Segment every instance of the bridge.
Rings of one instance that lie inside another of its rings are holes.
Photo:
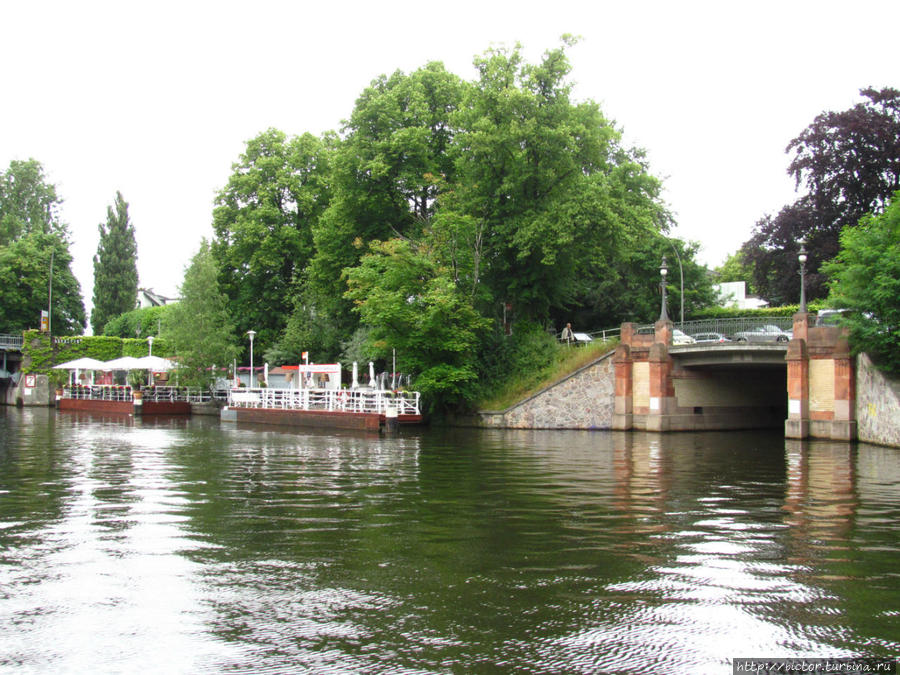
[[[2,356],[0,356],[0,380],[7,381],[13,377],[13,373],[17,371],[24,340],[22,334],[17,335],[11,334],[0,334],[0,352],[2,352]]]
[[[854,363],[850,355],[846,329],[838,326],[813,326],[813,315],[805,313],[794,314],[791,335],[771,344],[737,343],[733,342],[681,345],[674,345],[674,324],[666,318],[658,321],[650,332],[630,323],[623,324],[619,344],[613,357],[615,386],[612,428],[622,430],[672,431],[784,427],[786,438],[813,437],[846,440],[856,439]]]

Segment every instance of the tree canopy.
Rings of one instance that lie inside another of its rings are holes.
[[[215,372],[209,369],[213,366],[229,366],[238,353],[232,316],[229,310],[227,297],[220,291],[218,282],[219,272],[208,241],[204,239],[186,271],[180,290],[181,300],[167,308],[163,336],[173,344],[178,360],[179,382],[189,385],[206,386],[215,378]]]
[[[858,226],[844,229],[840,237],[840,250],[837,256],[823,267],[831,279],[829,299],[830,306],[850,310],[846,319],[851,329],[855,351],[869,352],[880,365],[896,374],[900,373],[900,192],[896,192],[892,202],[882,213],[864,218]]]
[[[77,334],[85,329],[85,314],[80,285],[72,272],[67,226],[60,220],[59,211],[62,201],[57,195],[55,186],[47,181],[40,163],[32,159],[25,161],[12,161],[6,172],[0,172],[0,330],[13,331],[38,327],[42,310],[50,310],[51,331],[58,334]]]
[[[880,89],[867,88],[860,91],[863,101],[844,111],[822,113],[796,138],[789,143],[785,152],[794,154],[787,171],[806,192],[795,202],[786,206],[775,216],[766,215],[757,222],[752,237],[742,246],[745,262],[753,267],[753,282],[758,293],[772,302],[781,303],[795,300],[800,296],[796,253],[799,239],[806,239],[808,254],[807,294],[810,299],[824,298],[827,293],[826,279],[819,269],[821,264],[833,258],[838,253],[840,235],[845,228],[854,226],[867,214],[880,212],[900,185],[900,91],[890,88]]]
[[[128,215],[128,204],[124,200],[121,193],[117,192],[113,206],[107,207],[107,219],[105,224],[101,223],[98,227],[100,235],[97,251],[93,259],[94,273],[93,308],[91,314],[91,324],[95,335],[103,334],[107,322],[120,315],[135,309],[138,288],[137,251],[134,227]]]
[[[565,36],[562,46],[547,50],[537,63],[527,63],[520,47],[493,48],[473,60],[478,77],[466,82],[437,63],[378,77],[361,93],[340,135],[290,137],[272,129],[250,141],[216,203],[212,250],[239,334],[255,329],[261,354],[294,361],[306,350],[316,362],[364,354],[385,358],[396,349],[405,369],[419,376],[415,384],[443,407],[462,406],[477,391],[478,376],[505,332],[497,330],[501,317],[524,330],[544,333],[575,318],[581,330],[609,327],[624,320],[652,320],[658,303],[659,264],[662,256],[675,254],[685,269],[685,294],[675,285],[673,302],[684,301],[687,313],[713,300],[707,271],[695,261],[697,245],[666,236],[673,219],[661,199],[661,182],[653,176],[641,150],[624,146],[621,135],[593,101],[573,101],[567,48],[575,41]]]
[[[261,344],[271,344],[284,328],[292,298],[297,292],[300,279],[313,254],[312,229],[329,202],[329,150],[326,142],[309,134],[291,138],[276,129],[269,129],[248,142],[226,186],[217,197],[213,217],[214,239],[210,246],[219,269],[221,290],[228,299],[238,330],[242,333],[250,329],[257,331]]]

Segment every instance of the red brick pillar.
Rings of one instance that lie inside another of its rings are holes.
[[[620,343],[616,349],[613,359],[615,378],[615,386],[614,407],[612,423],[612,430],[629,430],[633,428],[633,373],[631,353],[629,344]]]
[[[857,439],[857,424],[855,413],[856,402],[854,361],[851,357],[847,335],[847,330],[843,329],[834,349],[835,379],[834,386],[834,416],[832,426],[832,438],[840,440],[852,441]]]
[[[656,342],[650,347],[649,358],[649,407],[646,425],[647,431],[667,431],[670,427],[670,416],[674,411],[675,406],[674,391],[674,385],[672,379],[672,361],[669,355],[667,343]],[[657,337],[661,333],[657,332]]]
[[[809,329],[812,324],[813,326],[813,315],[809,313],[796,312],[792,317],[793,322],[792,337],[795,339],[801,339],[808,343],[809,339]]]
[[[659,320],[654,325],[654,342],[672,346],[674,331],[674,325],[672,321],[666,320]]]
[[[810,416],[809,409],[810,405],[809,396],[809,359],[806,340],[798,337],[796,336],[790,341],[786,355],[787,369],[788,416],[785,424],[785,437],[799,439],[809,437]],[[795,328],[797,323],[795,314]]]

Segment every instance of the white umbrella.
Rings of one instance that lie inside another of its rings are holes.
[[[136,367],[156,372],[160,372],[172,370],[175,366],[173,362],[164,358],[156,356],[144,356],[135,360],[140,364]]]
[[[358,366],[357,362],[353,362],[352,367],[352,389],[357,389],[359,385],[358,384]]]
[[[53,369],[82,370],[104,370],[108,369],[107,365],[103,362],[89,357],[83,357],[78,359],[59,364],[53,367]]]
[[[107,370],[134,370],[147,369],[147,366],[142,365],[137,357],[130,357],[126,356],[106,362],[102,365],[102,369]]]
[[[369,378],[370,376],[369,387],[373,389],[376,385],[374,371],[374,364],[370,360],[369,365]]]

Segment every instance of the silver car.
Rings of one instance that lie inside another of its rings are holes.
[[[792,333],[783,330],[777,326],[773,325],[762,325],[749,330],[737,332],[733,336],[733,340],[740,343],[786,343],[792,339]]]

